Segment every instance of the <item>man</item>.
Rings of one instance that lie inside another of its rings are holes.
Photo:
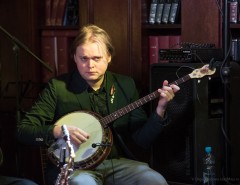
[[[46,87],[41,94],[38,100],[22,120],[18,127],[18,140],[26,144],[41,145],[50,145],[63,137],[62,124],[58,124],[63,117],[79,110],[97,113],[100,117],[104,117],[138,100],[138,93],[132,78],[107,71],[108,66],[111,61],[114,51],[109,35],[102,29],[94,25],[89,25],[82,28],[74,41],[71,49],[73,57],[77,67],[77,70],[50,80]],[[156,109],[148,119],[142,108],[135,108],[129,107],[129,113],[123,114],[124,110],[119,113],[124,115],[117,119],[103,131],[110,129],[113,134],[113,144],[111,148],[111,153],[104,158],[99,164],[90,169],[79,168],[74,170],[69,176],[69,183],[78,185],[117,184],[127,185],[142,184],[146,185],[156,184],[163,185],[167,184],[166,180],[157,172],[151,169],[147,164],[133,160],[127,158],[128,150],[124,141],[131,139],[144,148],[148,148],[159,134],[165,125],[168,124],[168,118],[165,112],[168,102],[173,99],[174,95],[180,88],[175,85],[168,85],[168,81],[164,81],[162,89],[158,89],[160,98]],[[65,122],[69,134],[70,140],[75,149],[76,155],[91,138],[93,138],[98,133],[90,133],[81,127],[88,119],[79,120],[78,126]],[[49,184],[54,184],[59,173],[59,168],[50,163],[46,177]],[[84,154],[85,155],[94,149],[89,148]],[[97,143],[88,143],[94,148]],[[79,162],[77,159],[78,155],[74,162]],[[108,141],[112,141],[111,136]],[[105,148],[110,146],[102,146]],[[114,118],[115,114],[111,116]]]

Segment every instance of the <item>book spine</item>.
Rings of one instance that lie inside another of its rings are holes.
[[[230,54],[232,61],[239,62],[240,62],[240,38],[233,38],[231,42],[231,54]]]
[[[157,63],[158,63],[158,36],[149,36],[149,62],[150,64]]]
[[[51,25],[55,26],[56,24],[56,19],[58,7],[59,0],[53,0],[52,4],[51,15],[51,20],[50,18],[51,22]]]
[[[180,6],[179,3],[180,3],[179,0],[172,0],[172,3],[169,16],[169,21],[172,25],[173,24],[176,22],[177,15],[178,17],[179,7]]]
[[[71,61],[69,61],[70,55],[68,51],[69,45],[69,41],[68,37],[58,37],[57,40],[57,56],[58,62],[57,60],[58,64],[57,65],[58,71],[57,75],[58,75],[69,72],[69,67],[68,63]]]
[[[169,49],[169,36],[167,35],[161,35],[159,36],[158,37],[158,51],[161,49]],[[170,61],[162,59],[158,61],[160,62],[158,63],[167,63]]]
[[[233,38],[231,42],[231,46],[232,44],[231,49],[231,57],[233,61],[236,61],[237,57],[237,51],[238,39],[237,38]]]
[[[56,67],[55,63],[56,59],[56,37],[52,36],[42,36],[41,41],[41,56],[43,60],[49,67],[53,69],[53,72],[49,72],[47,69],[43,68],[42,74],[43,78],[42,78],[44,83],[48,82],[49,80],[50,79],[56,75]]]
[[[152,0],[151,5],[150,3],[149,17],[149,24],[154,24],[155,23],[155,19],[157,6],[157,0]]]
[[[161,24],[162,17],[164,4],[164,0],[159,0],[157,6],[156,14],[155,21],[157,24]]]
[[[141,21],[143,24],[147,24],[148,22],[148,10],[147,6],[148,8],[148,4],[147,0],[142,0],[141,3]]]
[[[238,0],[231,0],[229,6],[229,20],[230,18],[229,22],[233,23],[237,23],[238,17]]]
[[[67,0],[60,0],[58,4],[58,6],[56,16],[56,25],[58,26],[62,26],[63,24],[63,20],[66,7],[66,4]]]
[[[166,24],[168,23],[169,17],[171,6],[171,0],[166,0],[164,5],[162,18],[162,22]]]
[[[169,49],[180,49],[181,45],[181,36],[179,35],[172,35],[170,36],[169,37]]]
[[[167,35],[162,35],[158,36],[158,45],[159,49],[169,49],[169,37],[171,36]]]
[[[239,62],[240,62],[240,38],[238,38],[237,41],[236,56],[236,61]]]
[[[50,26],[51,24],[51,7],[52,3],[51,0],[45,0],[45,24],[46,26]]]
[[[67,3],[65,12],[64,17],[63,25],[66,26],[73,25],[71,26],[78,25],[79,21],[79,11],[78,11],[79,9],[78,0],[70,0],[72,1],[68,1]]]

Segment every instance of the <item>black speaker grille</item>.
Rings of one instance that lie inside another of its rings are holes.
[[[189,156],[192,156],[193,146],[193,129],[192,125],[194,118],[194,109],[193,102],[194,88],[195,80],[190,80],[186,82],[179,85],[181,89],[176,95],[174,99],[169,103],[168,110],[168,114],[172,119],[171,125],[166,126],[161,135],[155,143],[153,147],[152,158],[152,167],[156,170],[160,172],[168,181],[174,181],[188,183],[192,183],[193,170],[192,161],[193,159]],[[180,66],[169,65],[165,66],[155,66],[151,68],[151,91],[155,90],[162,85],[163,80],[168,80],[170,83],[178,79],[178,77],[182,77],[192,72],[192,68],[183,68],[178,71],[178,75],[177,77],[176,72]],[[155,109],[157,101],[156,99],[152,104],[152,109]]]

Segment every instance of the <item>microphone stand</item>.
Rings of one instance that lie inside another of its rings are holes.
[[[13,41],[13,50],[15,57],[16,78],[16,120],[17,126],[20,122],[21,117],[20,112],[20,80],[19,61],[19,52],[20,48],[22,49],[32,56],[47,69],[51,72],[53,72],[53,69],[52,69],[42,60],[38,57],[26,46],[16,38],[7,31],[2,27],[0,25],[0,30],[12,43]],[[19,172],[18,155],[18,149],[17,151],[16,158],[16,163],[17,173],[19,176]]]
[[[25,45],[12,35],[6,30],[2,27],[0,25],[0,31],[6,35],[9,40],[13,42],[14,46],[13,47],[13,51],[15,55],[15,59],[16,75],[16,86],[17,90],[16,97],[16,121],[18,125],[20,121],[20,96],[19,98],[20,91],[19,93],[20,85],[20,80],[19,61],[19,51],[20,47],[22,49],[32,56],[48,70],[51,72],[53,72],[53,69],[52,69],[42,60],[38,57]]]
[[[62,165],[60,173],[58,175],[57,179],[55,183],[55,185],[69,185],[68,181],[70,172],[72,172],[74,167],[74,163],[75,153],[73,147],[73,145],[71,144],[69,132],[65,124],[60,127],[62,128],[63,138],[65,140],[69,153],[69,158],[67,163],[65,163],[65,155],[63,160],[65,164]]]

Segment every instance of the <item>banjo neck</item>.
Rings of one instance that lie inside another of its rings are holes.
[[[99,120],[102,124],[104,128],[107,128],[109,123],[113,122],[115,120],[141,106],[159,97],[159,93],[157,90],[153,92],[126,106],[106,116]],[[202,78],[202,77],[207,75],[211,75],[215,73],[216,69],[210,70],[212,69],[209,69],[208,65],[204,65],[202,68],[193,70],[193,72],[178,79],[170,84],[170,85],[175,84],[175,85],[179,85],[193,78]]]

